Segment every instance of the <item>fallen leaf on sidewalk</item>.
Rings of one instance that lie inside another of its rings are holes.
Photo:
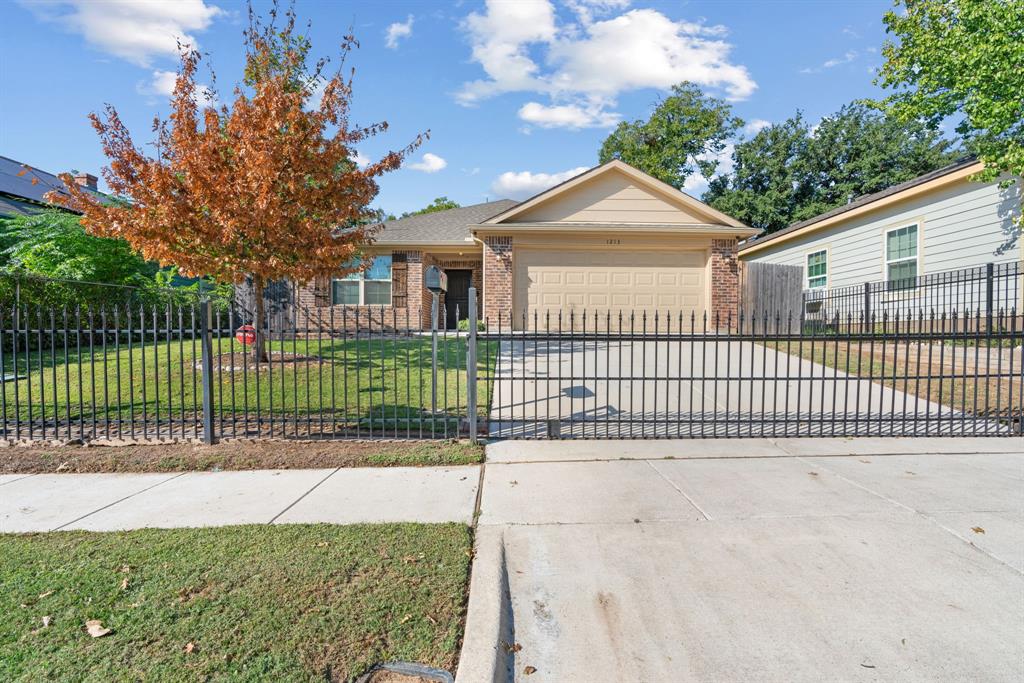
[[[815,471],[810,471],[807,473],[811,476],[818,476],[818,473]]]
[[[526,666],[523,671],[525,676],[526,675],[531,675],[537,671],[536,667],[530,666]]]
[[[986,534],[985,529],[979,526],[976,526],[971,529],[974,533],[981,534]]]
[[[91,637],[96,638],[102,637],[110,634],[112,630],[104,627],[101,620],[87,620],[85,624],[87,632]]]

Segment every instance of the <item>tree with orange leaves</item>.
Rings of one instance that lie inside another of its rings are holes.
[[[249,28],[245,31],[246,61],[244,81],[234,88],[234,103],[215,106],[209,93],[201,107],[195,78],[201,55],[185,46],[167,120],[155,119],[156,155],[148,156],[137,147],[114,107],[107,104],[103,120],[95,112],[89,116],[111,164],[102,172],[113,193],[126,201],[103,203],[83,191],[67,173],[61,176],[71,197],[63,202],[82,213],[85,230],[98,236],[122,238],[149,260],[178,266],[182,273],[238,283],[251,276],[255,300],[256,359],[266,360],[263,291],[268,281],[287,278],[303,284],[324,275],[343,276],[366,266],[359,255],[374,236],[370,203],[379,191],[375,178],[396,168],[424,139],[426,132],[401,151],[392,151],[376,162],[360,167],[354,161],[356,144],[387,129],[385,121],[362,128],[349,122],[353,72],[342,74],[346,56],[357,44],[350,34],[341,43],[341,64],[331,77],[324,76],[327,60],[308,66],[309,40],[296,30],[294,9],[288,8],[283,27],[276,27],[277,5],[265,24],[250,10]]]

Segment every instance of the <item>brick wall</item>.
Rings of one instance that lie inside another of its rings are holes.
[[[717,239],[712,241],[711,256],[711,309],[709,313],[711,322],[717,318],[720,327],[728,326],[730,317],[734,326],[737,322],[739,294],[739,270],[737,254],[737,241],[733,239]]]
[[[331,305],[330,281],[326,278],[298,289],[298,300],[301,306],[300,319],[308,309],[310,316],[319,317],[323,326],[333,325],[338,329],[354,329],[358,325],[362,329],[371,324],[375,329],[379,327],[405,329],[430,329],[431,294],[423,285],[423,272],[429,265],[436,265],[443,269],[457,269],[472,270],[472,284],[478,289],[478,297],[482,297],[483,269],[480,259],[465,258],[439,259],[430,254],[419,251],[397,251],[393,254],[392,277],[392,306],[349,306]],[[444,327],[444,318],[440,317],[440,326]],[[440,305],[444,305],[443,294]]]
[[[489,236],[484,238],[483,257],[483,278],[485,285],[485,291],[483,297],[483,316],[490,319],[492,325],[496,325],[499,314],[506,320],[511,320],[513,295],[512,270],[512,236]]]

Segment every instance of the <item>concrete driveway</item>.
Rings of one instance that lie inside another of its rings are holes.
[[[860,377],[852,360],[849,374],[758,343],[736,342],[532,340],[527,336],[502,342],[497,360],[489,420],[491,437],[548,437],[548,420],[559,420],[560,435],[591,438],[642,437],[837,435],[897,435],[909,432],[904,424],[917,422],[917,434],[954,433],[963,426],[960,413],[902,391],[883,385],[864,362]],[[993,421],[984,428],[995,434],[1006,428]]]
[[[589,681],[727,681],[1024,680],[1024,439],[718,441],[705,450],[700,442],[503,443],[492,447],[486,470],[466,639],[458,680]]]

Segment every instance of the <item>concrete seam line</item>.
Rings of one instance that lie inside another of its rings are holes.
[[[645,462],[665,481],[673,488],[694,508],[709,522],[711,519],[710,515],[704,510],[679,487],[666,477],[661,471],[657,469],[652,461],[646,460]]]
[[[308,490],[288,505],[276,515],[267,522],[267,524],[272,524],[280,517],[288,511],[311,493],[328,479],[339,471],[342,467],[338,467],[329,473],[322,479],[315,484]]]
[[[137,491],[120,499],[103,506],[52,529],[52,531],[57,531],[99,512],[114,506],[124,501],[185,475],[189,472],[181,472],[166,479],[160,481],[152,485]]]
[[[0,486],[2,486],[26,479],[33,476],[36,476],[37,473],[29,473],[22,476],[14,478],[5,482],[0,483]]]
[[[818,457],[816,456],[798,456],[794,459],[810,467],[818,467],[828,472],[839,479],[849,484],[906,510],[917,513],[916,509],[859,483],[854,481],[830,468],[818,465],[803,459],[806,457]]]
[[[481,511],[486,461],[480,463],[480,468],[477,488],[471,520],[473,528],[475,530]]]
[[[837,472],[826,467],[819,467],[849,484],[905,509],[922,518],[965,543],[969,546],[1019,574],[1024,575],[1024,572],[988,551],[979,547],[968,539],[942,524],[924,512],[893,499],[847,478]],[[796,458],[810,467],[816,464],[807,462],[801,458]]]

